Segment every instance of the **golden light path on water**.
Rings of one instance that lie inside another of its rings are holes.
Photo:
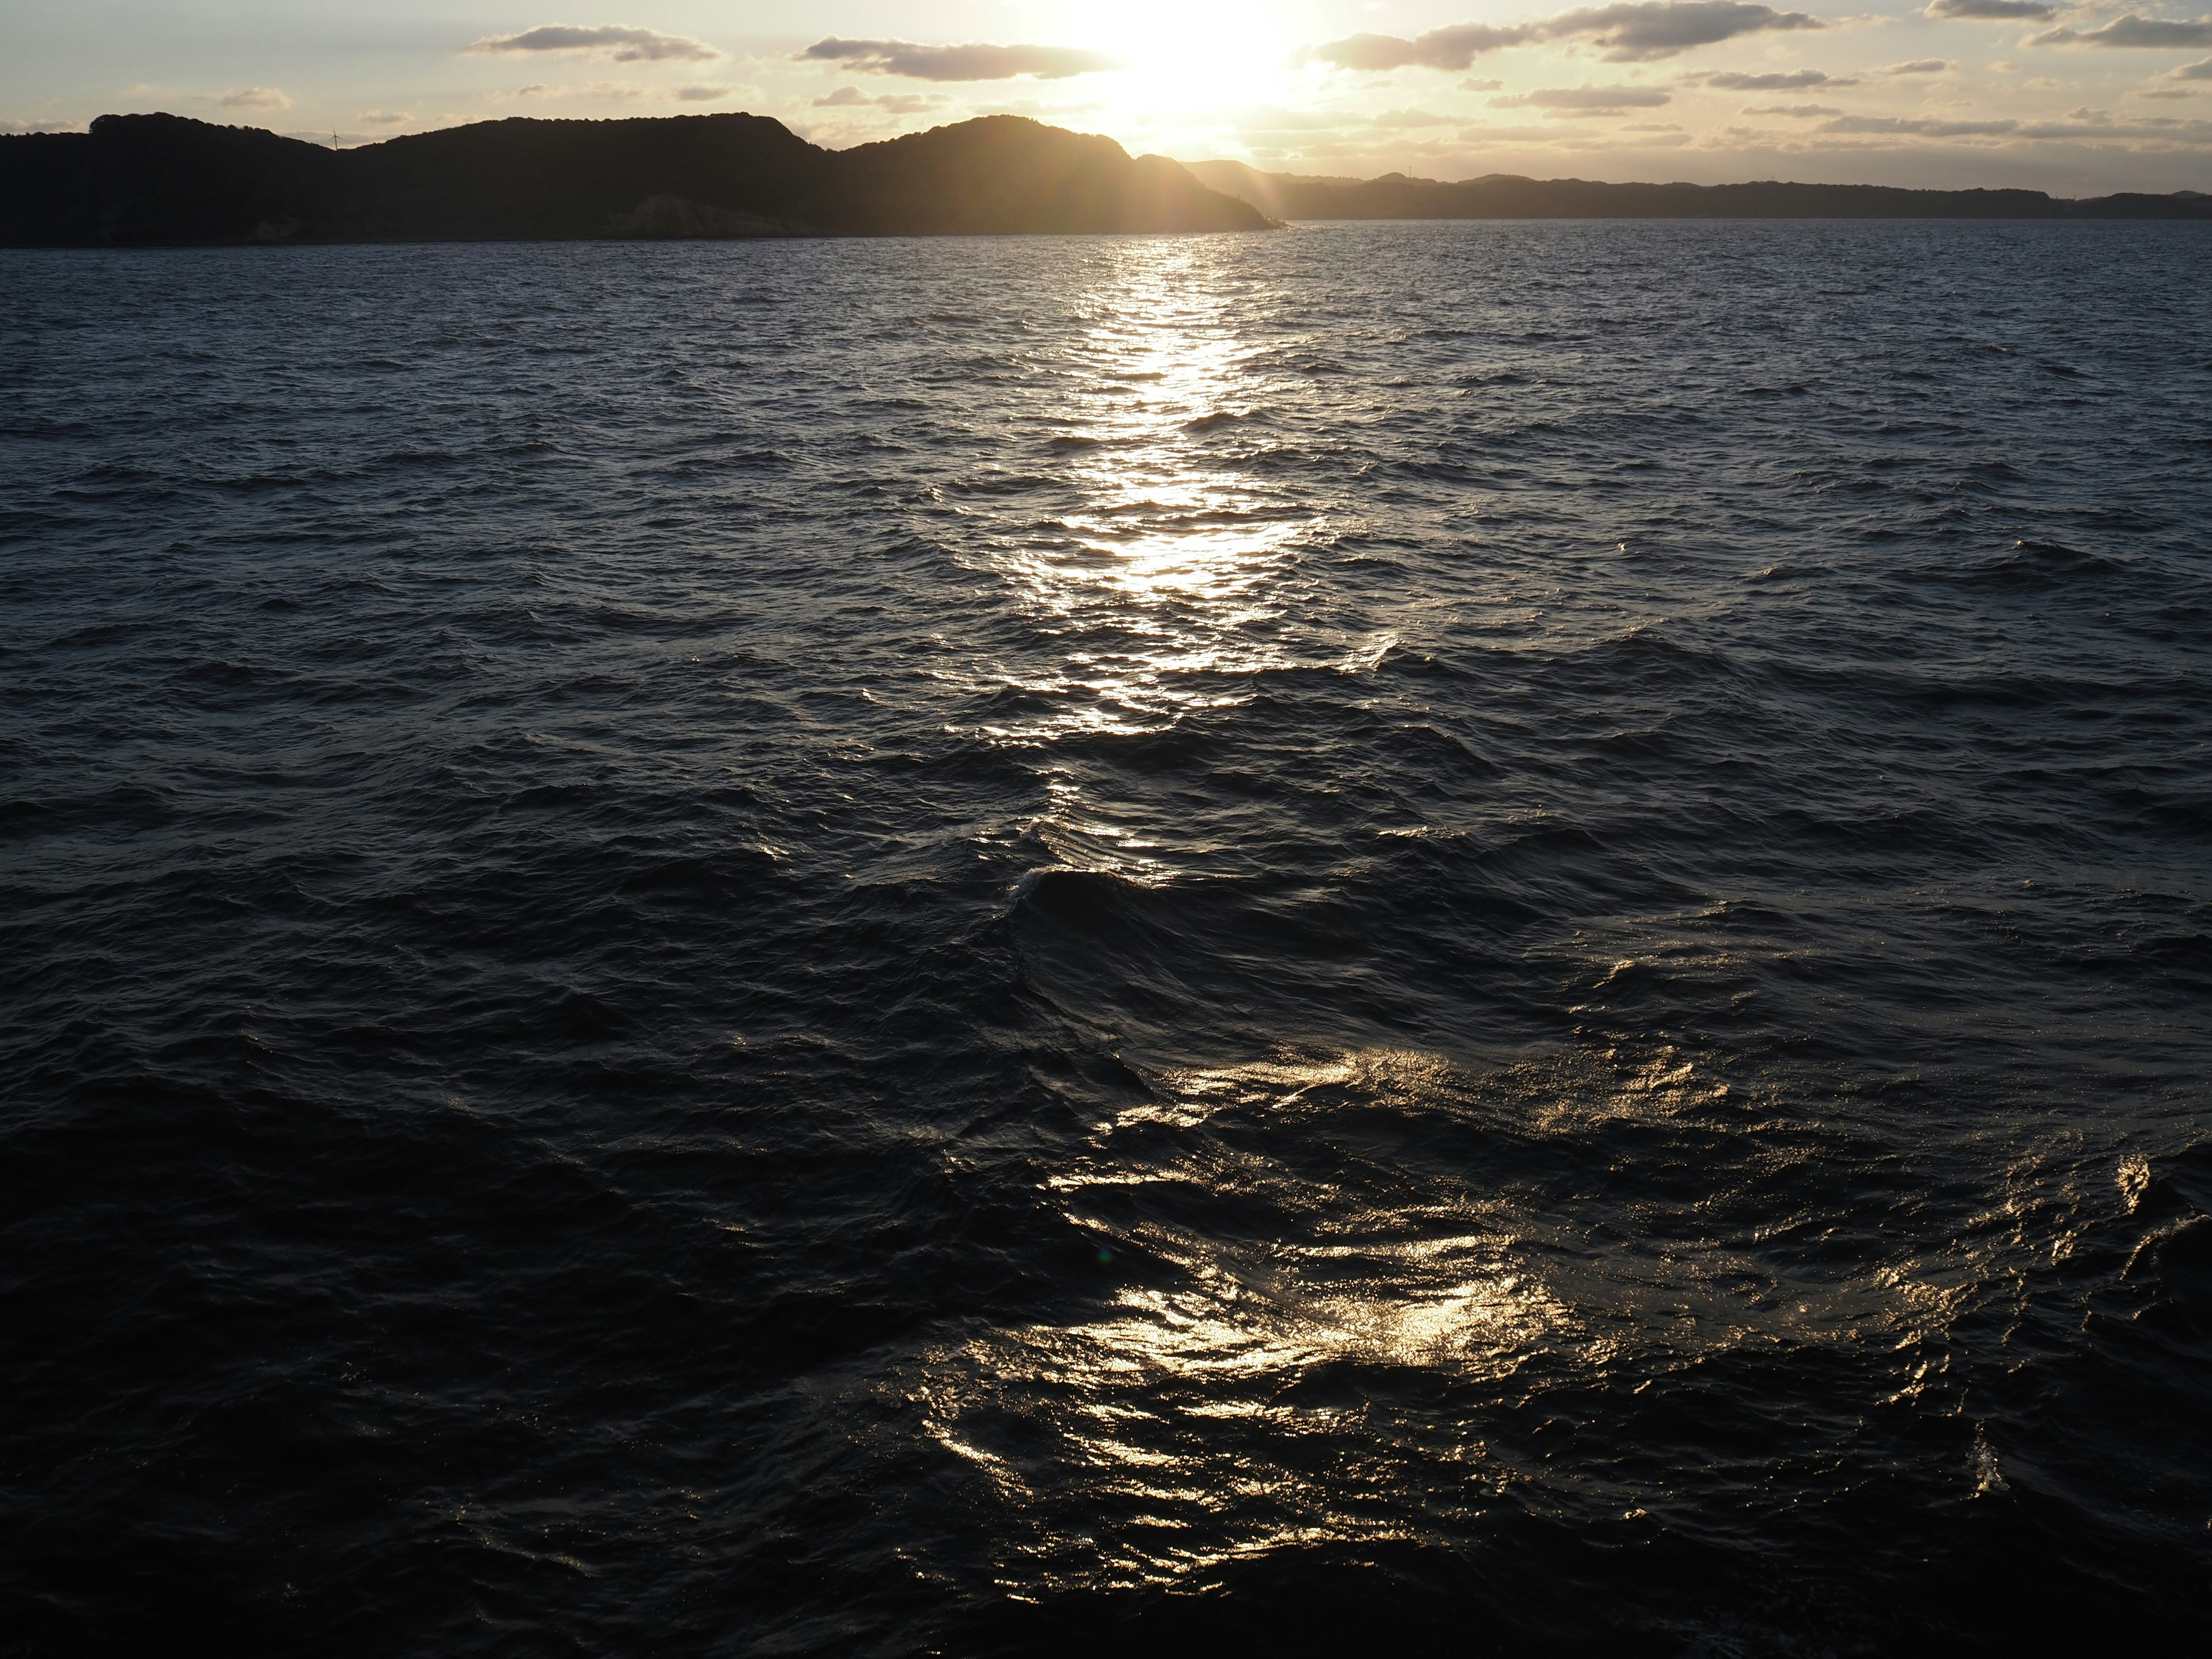
[[[1286,666],[1293,660],[1264,633],[1287,602],[1283,586],[1294,545],[1320,527],[1315,509],[1286,492],[1267,489],[1207,441],[1224,428],[1261,413],[1267,387],[1250,362],[1262,349],[1239,330],[1237,287],[1222,278],[1205,238],[1118,242],[1103,280],[1077,307],[1090,319],[1083,344],[1055,364],[1058,395],[1028,415],[1032,440],[1055,455],[1070,500],[1055,523],[1014,527],[988,523],[988,563],[1011,582],[1042,633],[1061,636],[1067,648],[1049,679],[1010,675],[1018,685],[1059,697],[1063,706],[1039,725],[999,729],[994,735],[1051,738],[1075,729],[1130,732],[1157,728],[1195,708],[1241,694],[1229,677]]]
[[[1684,1060],[1583,1055],[1473,1076],[1429,1054],[1301,1050],[1293,1038],[1254,1061],[1148,1073],[1149,1099],[1097,1124],[1086,1154],[1044,1178],[1058,1208],[1104,1255],[1146,1261],[1081,1322],[1001,1329],[929,1355],[891,1381],[936,1442],[986,1478],[1009,1513],[1001,1570],[1012,1594],[1079,1583],[1176,1583],[1231,1559],[1292,1545],[1408,1537],[1446,1513],[1464,1520],[1515,1485],[1541,1489],[1547,1474],[1462,1419],[1549,1388],[1601,1386],[1625,1365],[1682,1366],[1720,1349],[1779,1340],[1852,1342],[1940,1323],[1948,1293],[1906,1278],[1776,1285],[1694,1218],[1630,1251],[1587,1217],[1559,1215],[1480,1171],[1358,1149],[1370,1124],[1418,1144],[1421,1124],[1477,1125],[1528,1144],[1599,1136],[1607,1119],[1698,1123],[1729,1110],[1728,1090]],[[1063,491],[1052,517],[1022,516],[990,496],[968,509],[962,557],[1005,583],[1034,630],[1060,642],[1056,657],[983,665],[1022,711],[987,735],[1042,755],[1054,806],[1040,832],[1061,863],[1158,890],[1190,880],[1202,843],[1051,762],[1055,744],[1152,733],[1249,699],[1253,677],[1288,668],[1360,674],[1389,643],[1301,617],[1301,559],[1330,529],[1328,508],[1273,485],[1248,461],[1301,392],[1269,382],[1284,339],[1255,340],[1244,325],[1250,298],[1200,239],[1118,242],[1103,255],[1083,344],[1050,364],[1058,392],[1021,416],[1021,440],[1051,454]],[[1636,1512],[1639,1493],[1624,1481],[1614,1514]]]
[[[1041,395],[1015,414],[1009,448],[1045,455],[1058,488],[1053,515],[1015,514],[994,500],[969,507],[964,558],[1009,587],[1034,636],[1057,641],[1053,653],[946,670],[973,692],[997,686],[1020,695],[1012,714],[982,728],[992,740],[1047,745],[1072,736],[1137,735],[1251,699],[1255,675],[1299,667],[1355,671],[1371,666],[1392,639],[1331,635],[1304,617],[1300,551],[1332,529],[1328,510],[1249,465],[1253,453],[1282,439],[1286,414],[1307,392],[1274,368],[1296,337],[1255,337],[1247,320],[1264,296],[1236,274],[1218,239],[1131,239],[1100,244],[1095,284],[1072,304],[1085,323],[1075,343],[1043,359]],[[1047,767],[1055,808],[1041,830],[1068,860],[1146,880],[1164,878],[1157,831],[1111,803],[1088,799],[1066,769]]]
[[[1225,1562],[1294,1546],[1370,1544],[1468,1525],[1500,1502],[1553,1512],[1564,1503],[1632,1518],[1655,1497],[1630,1474],[1551,1469],[1515,1434],[1498,1440],[1483,1425],[1524,1413],[1573,1414],[1720,1357],[1818,1345],[1894,1350],[1908,1390],[1943,1385],[1941,1332],[1962,1290],[1897,1273],[1777,1285],[1711,1233],[1647,1248],[1586,1215],[1546,1213],[1511,1182],[1485,1189],[1485,1170],[1421,1168],[1359,1143],[1407,1126],[1491,1123],[1534,1139],[1585,1143],[1609,1120],[1694,1123],[1723,1109],[1726,1093],[1680,1063],[1623,1076],[1589,1063],[1532,1063],[1478,1079],[1419,1053],[1372,1051],[1153,1074],[1151,1100],[1097,1125],[1088,1156],[1047,1178],[1066,1219],[1110,1250],[1149,1263],[1081,1320],[1000,1329],[930,1355],[893,1382],[935,1441],[987,1480],[1003,1509],[1002,1582],[1017,1595],[1078,1585],[1200,1583]]]

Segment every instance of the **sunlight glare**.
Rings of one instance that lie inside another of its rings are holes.
[[[1279,76],[1291,46],[1271,9],[1253,0],[1127,0],[1110,8],[1067,7],[1063,24],[1066,31],[1121,58],[1131,66],[1117,81],[1115,100],[1170,118],[1212,117],[1226,106],[1261,97]]]
[[[1056,699],[1042,724],[994,730],[994,735],[1032,739],[1073,730],[1133,732],[1170,724],[1188,710],[1249,695],[1236,677],[1291,665],[1270,631],[1285,601],[1281,582],[1301,541],[1316,530],[1311,508],[1250,475],[1245,453],[1266,442],[1267,381],[1251,370],[1264,349],[1241,329],[1238,286],[1217,264],[1221,249],[1201,241],[1129,241],[1115,249],[1097,289],[1082,302],[1091,320],[1082,345],[1062,363],[1063,398],[1040,413],[1064,459],[1068,495],[1048,533],[1007,538],[990,558],[1066,647],[1049,684],[1018,676],[1015,683]]]

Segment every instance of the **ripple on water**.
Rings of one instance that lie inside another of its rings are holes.
[[[1274,236],[16,254],[0,260],[1,842],[8,1426],[0,1616],[33,1653],[222,1638],[234,1650],[1037,1651],[1182,1644],[1830,1651],[2191,1635],[2206,1522],[2208,806],[2203,227],[1658,223],[1315,226]]]

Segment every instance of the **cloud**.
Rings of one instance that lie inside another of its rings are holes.
[[[15,135],[77,132],[84,130],[83,124],[58,121],[29,123],[13,119],[0,120],[0,134]]]
[[[586,100],[603,102],[635,103],[648,96],[646,88],[623,83],[599,82],[596,82],[558,84],[532,83],[506,92],[494,92],[489,95],[495,100],[532,97],[568,100]]]
[[[2212,81],[2212,58],[2198,62],[2181,66],[2168,72],[2164,78],[2179,81]]]
[[[222,107],[236,109],[276,110],[289,108],[294,100],[280,90],[269,88],[250,87],[225,92],[214,100]]]
[[[2047,19],[2057,15],[2057,7],[2038,0],[1930,0],[1923,15],[1932,20],[1965,20],[2001,21],[2014,21],[2025,19]]]
[[[1946,73],[1956,68],[1955,64],[1951,61],[1930,58],[1908,61],[1884,67],[1879,72],[1887,76],[1904,76]]]
[[[718,101],[732,95],[738,89],[733,87],[702,84],[677,88],[672,94],[676,100],[683,102],[705,102]]]
[[[413,118],[410,113],[403,112],[368,112],[362,114],[358,118],[366,125],[379,126],[402,125]]]
[[[1567,113],[1597,114],[1616,113],[1628,109],[1657,107],[1671,102],[1671,94],[1656,88],[1588,85],[1577,88],[1540,89],[1522,95],[1490,99],[1489,106],[1496,108],[1527,107]]]
[[[871,98],[854,87],[845,86],[812,101],[812,106],[817,108],[861,107],[878,107],[894,113],[912,113],[928,107],[937,100],[925,96],[887,94]]]
[[[1258,106],[1240,112],[1236,119],[1239,131],[1247,134],[1260,132],[1285,134],[1340,131],[1351,123],[1343,115],[1302,110],[1290,110],[1274,106]]]
[[[2160,100],[2189,100],[2197,95],[2193,90],[2179,88],[2139,88],[2132,91],[2127,95],[2140,99]]]
[[[1547,21],[1524,25],[1494,26],[1469,23],[1431,31],[1409,40],[1374,33],[1358,34],[1309,49],[1307,58],[1347,69],[1377,72],[1407,67],[1466,70],[1479,55],[1520,45],[1553,40],[1585,40],[1598,47],[1606,61],[1648,62],[1753,33],[1824,28],[1820,20],[1802,12],[1784,12],[1747,0],[1640,0],[1566,12]]]
[[[2028,45],[2075,45],[2121,48],[2159,49],[2185,48],[2212,46],[2212,16],[2192,21],[2148,19],[2128,13],[2095,30],[2081,31],[2062,27],[2032,37]]]
[[[1455,125],[1462,118],[1442,116],[1415,109],[1384,112],[1372,118],[1371,125],[1382,129],[1400,131]]]
[[[1818,130],[1824,133],[1849,134],[1889,134],[1938,137],[1999,136],[2017,132],[2020,124],[2012,120],[1958,121],[1926,118],[1901,118],[1846,115],[1826,121]]]
[[[1782,12],[1743,0],[1645,0],[1645,3],[1624,3],[1569,12],[1543,26],[1548,38],[1589,37],[1611,62],[1651,61],[1751,33],[1824,28],[1820,21],[1802,12]]]
[[[2200,149],[2212,144],[2212,122],[2202,120],[2185,121],[2172,118],[2148,118],[2131,123],[2113,121],[2101,116],[2094,120],[2069,118],[2066,122],[2023,125],[2020,130],[2021,137],[2047,140],[2077,140],[2087,138],[2148,139],[2169,143],[2179,142]]]
[[[1000,80],[1027,76],[1048,81],[1121,69],[1123,62],[1106,53],[1079,48],[1019,45],[1003,46],[981,44],[933,46],[895,40],[848,40],[831,36],[809,47],[795,59],[844,63],[859,71],[936,82],[974,82]]]
[[[1830,117],[1840,116],[1844,112],[1837,107],[1810,104],[1745,107],[1741,112],[1744,115],[1800,118]]]
[[[2133,122],[2115,122],[2104,112],[2084,108],[2071,112],[2063,120],[2027,123],[2014,120],[1948,120],[1929,118],[1844,116],[1826,122],[1816,131],[1825,134],[1875,136],[1909,136],[1935,137],[1997,137],[2042,141],[2070,141],[2130,139],[2185,143],[2193,148],[2212,147],[2212,121],[2185,121],[2170,118],[2153,118]]]
[[[1465,91],[1480,92],[1497,91],[1502,88],[1504,82],[1495,79],[1483,79],[1468,78],[1458,83],[1458,89]]]
[[[1312,48],[1310,57],[1340,68],[1374,71],[1414,66],[1450,70],[1467,70],[1477,56],[1541,38],[1541,24],[1500,27],[1466,24],[1431,31],[1410,40],[1376,33],[1362,33]]]
[[[721,54],[701,42],[642,28],[621,26],[584,27],[556,24],[542,26],[512,35],[485,37],[465,49],[467,53],[528,52],[571,52],[622,62],[696,62],[714,59]]]
[[[1717,89],[1745,91],[1779,91],[1804,89],[1817,87],[1847,87],[1859,84],[1855,77],[1832,77],[1818,70],[1805,69],[1789,72],[1750,73],[1741,72],[1710,73],[1685,77],[1686,84],[1700,84]]]

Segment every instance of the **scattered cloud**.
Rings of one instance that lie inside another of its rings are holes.
[[[2128,95],[2140,99],[2166,100],[2193,99],[2197,94],[2193,90],[2181,88],[2140,88],[2131,91]]]
[[[2115,122],[2106,112],[2081,108],[2057,121],[2025,122],[2011,119],[1953,120],[1929,118],[1839,117],[1823,123],[1817,130],[1821,134],[1939,137],[2004,137],[2045,141],[2145,140],[2212,149],[2212,121],[2148,118],[2131,122]]]
[[[2021,137],[2041,140],[2130,139],[2184,143],[2200,148],[2212,148],[2212,121],[2198,120],[2185,121],[2172,118],[2146,118],[2132,122],[2115,122],[2107,118],[2077,121],[2070,118],[2063,123],[2023,124],[2020,130]]]
[[[1490,99],[1491,108],[1534,108],[1553,112],[1595,115],[1617,113],[1630,109],[1651,108],[1671,103],[1672,94],[1663,89],[1646,87],[1586,85],[1579,88],[1540,89],[1520,95]]]
[[[1822,28],[1826,26],[1804,12],[1784,12],[1746,0],[1640,0],[1566,12],[1547,21],[1521,25],[1462,24],[1427,32],[1412,39],[1364,33],[1309,49],[1308,58],[1346,69],[1376,72],[1408,67],[1466,70],[1479,55],[1542,40],[1587,40],[1609,62],[1644,62],[1672,57],[1689,49],[1759,32]]]
[[[633,103],[644,100],[649,94],[646,88],[625,83],[599,82],[595,82],[558,84],[532,83],[505,92],[494,92],[489,95],[495,100],[514,99],[582,100],[601,102]]]
[[[222,93],[215,100],[220,106],[231,109],[278,110],[292,107],[293,100],[280,90],[270,88],[250,87]]]
[[[1998,21],[2016,21],[2025,19],[2044,20],[2057,16],[2058,7],[2036,0],[1930,0],[1923,15],[1932,20],[1962,20]]]
[[[701,84],[681,87],[675,89],[672,94],[675,100],[686,103],[718,101],[735,94],[738,88],[728,86]]]
[[[2020,124],[2011,120],[1948,120],[1929,118],[1905,118],[1844,115],[1826,121],[1818,131],[1826,133],[1863,135],[1883,134],[1946,137],[2003,135],[2017,131]]]
[[[856,87],[844,86],[811,102],[815,108],[872,107],[899,114],[913,113],[929,107],[939,100],[925,96],[910,94],[889,94],[870,97]]]
[[[976,44],[933,46],[895,40],[848,40],[831,36],[805,49],[796,60],[844,63],[857,71],[942,82],[995,81],[1023,76],[1054,80],[1121,69],[1123,62],[1108,54],[1081,48],[1036,46]]]
[[[76,132],[84,131],[84,124],[63,121],[30,122],[11,119],[0,119],[0,134],[16,135]]]
[[[1881,74],[1895,76],[1907,76],[1947,73],[1957,68],[1955,63],[1948,60],[1928,58],[1908,61],[1887,66],[1880,70]],[[2009,68],[2009,65],[1991,65],[1992,68]]]
[[[512,35],[484,37],[465,49],[467,53],[535,52],[572,53],[622,62],[704,62],[721,55],[702,42],[643,28],[619,26],[585,27],[547,24]]]
[[[2212,58],[2179,67],[2168,72],[2164,78],[2179,81],[2212,81]]]
[[[1449,70],[1467,70],[1477,56],[1540,38],[1539,24],[1500,27],[1466,24],[1431,31],[1410,40],[1376,33],[1360,33],[1310,49],[1310,58],[1343,69],[1378,71],[1415,66]]]
[[[1458,83],[1458,89],[1471,92],[1488,92],[1500,90],[1504,83],[1496,79],[1485,79],[1468,78]]]
[[[1808,118],[1839,116],[1844,112],[1837,107],[1812,104],[1745,107],[1740,113],[1749,116]]]
[[[1344,117],[1304,110],[1291,110],[1273,106],[1260,106],[1241,111],[1236,118],[1239,131],[1248,134],[1257,132],[1290,134],[1339,131],[1347,124]]]
[[[1610,62],[1647,61],[1670,57],[1687,50],[1754,33],[1824,28],[1819,19],[1801,12],[1782,12],[1743,0],[1645,0],[1645,3],[1624,3],[1569,12],[1544,26],[1550,38],[1588,37]]]
[[[2064,27],[2032,37],[2028,44],[2036,46],[2069,45],[2122,48],[2159,49],[2189,48],[2212,46],[2212,15],[2195,21],[2148,19],[2127,13],[2094,30],[2078,31]]]
[[[1371,125],[1387,130],[1401,131],[1456,125],[1462,118],[1439,115],[1413,109],[1382,112],[1372,118]]]
[[[367,112],[360,115],[358,118],[366,125],[375,126],[396,125],[406,123],[413,118],[410,113],[403,112]]]
[[[1759,73],[1739,72],[1705,73],[1684,77],[1684,84],[1699,84],[1717,89],[1741,91],[1776,91],[1799,90],[1819,87],[1848,87],[1859,84],[1856,77],[1833,77],[1815,70],[1804,69],[1793,71]]]

